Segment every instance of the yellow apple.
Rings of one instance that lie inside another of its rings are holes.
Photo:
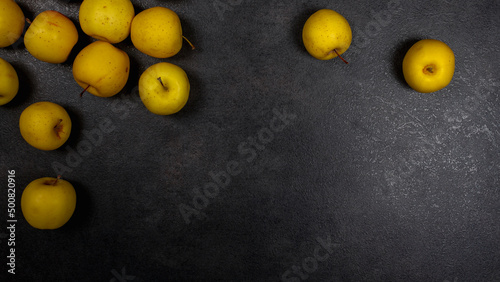
[[[69,182],[60,178],[44,177],[32,181],[23,191],[21,198],[21,209],[24,217],[31,226],[38,229],[56,229],[61,227],[68,222],[73,214],[76,207],[76,193],[73,185]]]
[[[190,84],[186,73],[181,67],[167,62],[161,62],[151,66],[143,72],[139,80],[139,94],[142,101],[148,110],[155,114],[162,115],[168,115],[176,113],[182,109],[188,101],[190,89]]]
[[[75,80],[80,86],[93,95],[100,97],[110,97],[120,92],[126,84],[129,76],[130,62],[128,54],[107,42],[101,41],[96,41],[83,48],[75,59],[73,65],[73,75]]]
[[[63,145],[66,142],[70,135],[72,126],[71,120],[65,109],[60,105],[50,102],[37,102],[27,107],[21,114],[19,121],[19,126],[22,137],[32,146],[38,149],[47,151],[56,149]]]
[[[64,15],[59,12],[50,10],[41,13],[33,20],[26,32],[24,38],[24,43],[27,50],[36,58],[42,61],[56,64],[65,62],[78,40],[78,32],[73,22]]]
[[[314,13],[309,17],[304,25],[302,35],[304,45],[309,54],[315,58],[321,60],[329,60],[335,57],[339,56],[343,61],[347,63],[340,55],[344,53],[350,46],[352,39],[352,32],[349,24],[345,18],[341,14],[329,9],[321,9]]]
[[[118,43],[127,38],[130,33],[130,26],[135,14],[134,8],[130,0],[84,0],[80,6],[79,15],[79,20],[82,30],[88,35],[99,40],[106,41],[112,43]]]
[[[17,41],[21,36],[24,29],[25,23],[25,18],[23,12],[19,6],[15,1],[11,0],[0,0],[0,47],[6,47],[11,45]]]
[[[454,74],[455,66],[455,57],[451,48],[443,42],[435,39],[425,39],[417,42],[409,49],[404,58],[402,66],[404,77],[409,86],[415,90],[422,93],[428,93],[437,91],[447,86],[451,81]]]
[[[178,53],[181,49],[183,40],[181,23],[177,14],[173,11],[164,7],[153,7],[141,12],[134,17],[131,27],[131,39],[134,46],[140,51],[150,56],[158,58],[166,58],[171,57]]]
[[[1,58],[0,59],[0,106],[4,105],[9,102],[17,95],[19,88],[19,81],[17,73],[10,63]]]

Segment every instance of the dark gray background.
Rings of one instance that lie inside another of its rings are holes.
[[[199,49],[192,51],[186,43],[177,56],[163,60],[149,57],[135,50],[129,39],[117,45],[130,55],[132,72],[127,87],[113,98],[100,98],[87,94],[79,98],[80,88],[72,78],[71,63],[78,51],[92,41],[83,32],[67,64],[53,65],[35,60],[21,43],[0,50],[0,56],[13,64],[23,85],[16,99],[0,109],[0,181],[3,192],[1,196],[1,276],[15,281],[126,281],[260,281],[277,281],[290,270],[289,281],[300,281],[292,267],[309,267],[308,281],[500,281],[500,158],[499,43],[499,1],[270,1],[190,0],[182,1],[133,1],[137,12],[158,5],[169,7],[179,14],[185,34]],[[74,184],[79,199],[73,218],[59,230],[43,231],[30,227],[22,216],[19,204],[23,188],[36,177],[55,176],[54,162],[68,165],[69,152],[90,139],[85,134],[107,121],[112,124],[114,131],[103,134],[103,139],[62,177]],[[431,95],[416,93],[405,84],[401,71],[402,57],[413,43],[426,37],[442,40],[454,50],[457,67],[451,85]],[[148,66],[161,61],[176,63],[188,73],[192,88],[189,102],[181,112],[172,116],[153,116],[137,98],[137,79]],[[347,65],[338,60],[320,61],[309,56],[301,42],[302,26],[309,15],[321,8],[330,8],[344,15],[352,27],[354,39],[350,49],[343,55],[351,64]],[[66,107],[75,125],[68,143],[56,151],[45,152],[30,147],[19,134],[18,119],[23,109],[37,101],[51,101]],[[7,276],[6,206],[7,173],[14,168],[17,182],[16,276]],[[48,9],[58,10],[77,23],[79,1],[17,1],[29,19]],[[241,170],[226,187],[206,198],[195,198],[196,190],[211,181],[210,173],[218,173],[237,161]],[[254,149],[255,155],[237,150],[250,148],[249,142],[267,132],[274,116],[273,109],[296,116],[285,128]],[[185,222],[178,208],[183,205],[194,207],[194,198],[200,215]],[[314,266],[314,250],[327,255],[319,241],[332,242],[329,257]]]

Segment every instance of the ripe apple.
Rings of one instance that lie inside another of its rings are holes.
[[[177,14],[173,11],[164,7],[153,7],[141,12],[134,17],[131,27],[131,39],[134,46],[140,51],[150,56],[158,58],[166,58],[171,57],[178,53],[181,50],[183,38],[190,44],[194,50],[194,46],[182,35],[182,29],[180,20]]]
[[[79,20],[82,30],[88,35],[96,39],[112,43],[118,43],[127,38],[130,33],[130,29],[131,23],[135,15],[135,11],[133,5],[130,0],[84,0],[80,6],[79,15]]]
[[[415,90],[422,93],[428,93],[437,91],[447,86],[451,81],[454,74],[455,66],[455,57],[451,48],[443,42],[435,39],[425,39],[417,42],[409,49],[404,58],[402,66],[404,77],[409,86]]]
[[[11,0],[0,0],[0,48],[6,47],[11,45],[17,41],[21,36],[23,32],[25,24],[25,18],[23,12],[19,6],[15,1]]]
[[[183,69],[176,65],[165,62],[161,62],[151,66],[143,72],[139,80],[139,94],[142,101],[148,110],[155,114],[162,115],[168,115],[176,113],[182,109],[188,101],[190,89],[190,84],[187,75]]]
[[[72,126],[71,120],[65,109],[60,105],[50,102],[37,102],[27,107],[21,114],[19,124],[21,134],[27,143],[38,149],[47,151],[56,149],[63,145],[66,142],[70,135]]]
[[[329,60],[338,56],[346,63],[347,63],[340,55],[344,53],[350,46],[352,39],[352,32],[349,24],[345,18],[341,14],[329,9],[321,9],[311,15],[307,20],[303,28],[302,36],[304,45],[309,54],[315,58],[321,60]]]
[[[5,104],[9,102],[17,95],[19,88],[19,81],[17,73],[10,63],[1,58],[0,59],[0,86],[1,84],[0,91],[0,106]]]
[[[23,191],[21,198],[21,209],[24,217],[31,226],[38,229],[56,229],[61,227],[68,222],[73,214],[76,207],[76,193],[73,185],[69,182],[60,178],[44,177],[32,181]]]
[[[41,13],[33,20],[26,32],[24,38],[24,43],[27,50],[36,58],[42,61],[56,64],[65,62],[78,40],[78,32],[73,22],[64,15],[59,12],[50,10]]]
[[[120,92],[126,84],[129,76],[130,62],[128,54],[107,42],[101,41],[96,41],[83,48],[76,57],[73,64],[73,75],[75,80],[80,86],[93,95],[100,97],[110,97]]]

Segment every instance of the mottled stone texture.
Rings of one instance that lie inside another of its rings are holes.
[[[20,43],[0,50],[0,56],[13,64],[19,74],[22,85],[18,97],[0,110],[0,186],[6,188],[8,170],[15,170],[17,182],[16,277],[20,281],[218,281],[222,281],[459,281],[500,281],[500,154],[499,45],[500,7],[498,1],[268,1],[254,0],[154,1],[133,1],[137,11],[160,5],[178,12],[186,35],[197,47],[193,52],[186,43],[179,54],[169,59],[154,59],[136,51],[129,39],[116,45],[126,51],[131,57],[131,77],[125,89],[113,98],[98,98],[89,94],[79,97],[81,90],[72,77],[71,63],[79,50],[92,41],[82,33],[69,62],[55,66],[35,60]],[[73,183],[79,197],[75,215],[63,228],[53,231],[34,230],[23,219],[19,205],[23,187],[36,178],[56,175],[53,165],[67,166],[62,177]],[[405,84],[401,70],[402,58],[413,42],[426,38],[442,39],[456,54],[456,72],[450,85],[437,93],[419,94]],[[183,67],[191,80],[191,97],[185,109],[173,116],[154,116],[140,103],[136,86],[139,76],[148,66],[165,60]],[[30,147],[20,136],[17,119],[24,108],[37,101],[53,101],[67,108],[75,126],[67,145],[55,151],[43,152]],[[344,15],[353,28],[354,42],[343,57],[350,62],[314,60],[303,48],[300,31],[307,17],[319,8],[331,8]],[[24,1],[19,2],[28,19],[47,9],[59,10],[77,23],[79,1]],[[6,189],[0,197],[1,253],[6,255]],[[1,277],[10,278],[3,255]],[[108,131],[98,131],[104,123]]]

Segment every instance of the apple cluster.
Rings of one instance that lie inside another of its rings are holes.
[[[79,11],[79,23],[83,32],[96,40],[79,51],[71,66],[74,80],[83,90],[82,94],[87,92],[99,97],[110,97],[119,93],[125,86],[129,78],[130,62],[128,54],[114,45],[129,37],[137,50],[152,57],[162,59],[174,56],[181,50],[184,40],[194,49],[193,44],[183,35],[180,19],[174,11],[165,7],[151,7],[136,14],[131,0],[82,0]],[[67,61],[70,53],[79,39],[77,28],[71,20],[58,11],[48,10],[37,15],[33,21],[26,20],[22,11],[14,0],[0,0],[0,48],[12,45],[22,36],[26,22],[30,23],[24,35],[24,43],[27,51],[35,58],[48,63],[59,64]],[[402,71],[409,86],[420,93],[436,92],[451,83],[455,67],[455,59],[452,49],[442,42],[434,39],[423,39],[409,49],[402,62]],[[188,76],[181,67],[167,62],[161,62],[148,67],[141,75],[138,82],[139,95],[147,110],[158,115],[170,115],[179,112],[188,101],[190,86]],[[328,60],[338,57],[348,63],[342,56],[349,48],[352,41],[352,32],[348,21],[339,13],[330,9],[321,9],[312,14],[304,24],[302,32],[303,45],[309,54],[319,60]],[[55,150],[66,142],[71,132],[71,119],[64,108],[52,102],[44,101],[32,104],[22,112],[19,122],[20,132],[27,143],[40,150]],[[49,187],[62,193],[58,200],[43,202],[32,200],[23,193],[22,208],[26,218],[33,227],[54,229],[60,227],[71,217],[76,199],[72,190],[61,178],[39,180],[30,185],[45,189]],[[16,72],[10,63],[0,58],[0,105],[6,104],[16,96],[19,89],[19,80]],[[56,216],[50,219],[43,212],[57,209]]]
[[[165,7],[153,7],[136,14],[131,0],[85,0],[80,4],[78,20],[82,31],[94,40],[78,52],[72,64],[72,71],[75,81],[83,90],[81,94],[87,92],[99,97],[110,97],[120,93],[129,79],[130,61],[128,54],[114,45],[129,37],[137,50],[149,56],[162,59],[174,56],[181,50],[184,40],[194,49],[192,43],[183,35],[180,19],[174,11]],[[66,62],[79,39],[79,34],[76,26],[68,17],[58,11],[48,10],[40,13],[31,21],[25,18],[22,10],[14,0],[0,0],[0,48],[12,45],[23,36],[24,26],[29,23],[23,37],[26,50],[36,59],[51,64],[60,64]],[[41,178],[30,183],[23,192],[21,206],[24,217],[31,226],[41,229],[56,229],[65,224],[73,213],[76,203],[76,196],[73,186],[59,177],[57,178]],[[179,66],[164,61],[148,67],[143,73],[138,81],[139,95],[146,108],[151,112],[158,115],[169,115],[179,112],[189,100],[190,84],[186,72]],[[47,151],[54,150],[62,146],[68,139],[71,133],[72,123],[67,111],[60,105],[46,100],[32,104],[23,110],[19,119],[19,127],[21,135],[26,142],[37,149]],[[0,57],[0,105],[8,104],[19,92],[19,79],[16,71],[10,63]]]

